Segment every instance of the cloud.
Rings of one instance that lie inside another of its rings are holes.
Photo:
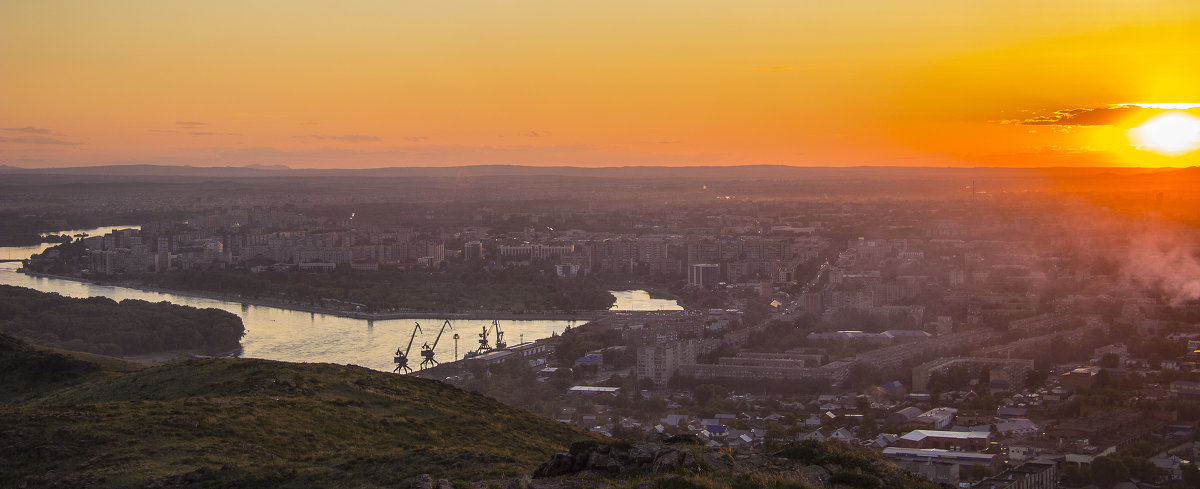
[[[225,133],[205,131],[189,131],[184,134],[195,136],[207,136],[220,135],[237,136],[241,133]]]
[[[47,145],[82,145],[83,143],[64,140],[56,138],[41,136],[26,136],[28,137],[5,138],[0,138],[0,142],[22,143],[26,144]]]
[[[149,129],[148,132],[164,133],[181,134],[193,136],[212,136],[217,135],[238,136],[242,135],[239,133],[227,132],[197,131],[193,130],[187,131],[182,131],[166,129]]]
[[[759,66],[755,68],[756,70],[771,71],[777,71],[792,70],[796,68],[792,66]]]
[[[524,134],[525,136],[530,137],[539,137],[543,134],[538,133],[537,131],[533,131],[531,130]]]
[[[1055,126],[1062,127],[1115,126],[1124,124],[1131,120],[1142,120],[1167,110],[1172,110],[1167,105],[1159,104],[1114,104],[1109,106],[1069,108],[1057,110],[1048,114],[1036,115],[1028,119],[1005,120],[1000,122],[1005,124]],[[1195,110],[1194,106],[1185,110]]]
[[[208,124],[204,122],[186,121],[178,121],[174,124],[186,128],[195,128],[208,125]]]
[[[346,135],[314,135],[308,136],[314,139],[323,140],[330,140],[346,142],[378,142],[383,140],[380,137],[364,135],[344,134]]]
[[[406,137],[399,138],[405,141],[412,142],[420,142],[429,141],[430,139],[429,137],[421,136],[410,136]]]
[[[24,127],[0,128],[0,130],[14,132],[19,132],[31,134],[48,135],[57,134],[52,131],[48,129],[29,126]]]

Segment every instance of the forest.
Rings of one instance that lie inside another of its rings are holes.
[[[598,310],[608,309],[615,299],[600,283],[586,280],[561,279],[550,268],[522,267],[500,268],[492,271],[451,264],[443,269],[404,271],[353,271],[343,267],[331,273],[310,273],[290,271],[271,271],[252,273],[240,270],[193,270],[158,273],[128,274],[126,278],[150,287],[184,291],[191,290],[230,294],[253,299],[284,300],[307,306],[342,308],[358,305],[366,312],[409,310],[456,312],[468,310],[494,310],[512,312]]]
[[[207,352],[221,352],[236,348],[245,332],[241,318],[228,312],[212,308],[202,309],[163,302],[156,303],[128,299],[118,302],[102,297],[79,299],[12,286],[0,286],[0,332],[25,339],[38,345],[116,356],[132,355],[172,350],[199,350]]]

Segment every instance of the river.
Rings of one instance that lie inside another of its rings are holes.
[[[417,334],[409,358],[414,369],[420,358],[419,349],[426,342],[433,344],[444,321],[432,313],[428,319],[363,320],[170,293],[149,291],[61,279],[29,276],[18,272],[19,262],[0,263],[0,284],[20,286],[70,297],[104,296],[114,300],[135,299],[157,302],[162,301],[202,308],[218,308],[241,316],[247,330],[239,351],[230,353],[234,356],[296,362],[321,362],[356,365],[388,372],[394,368],[393,353],[407,344],[417,322],[423,331]],[[435,350],[435,358],[445,361],[461,356],[477,347],[479,334],[491,320],[452,320],[452,329],[447,328]],[[560,320],[512,320],[499,322],[509,345],[547,337],[577,323]],[[650,298],[646,291],[612,291],[617,298],[613,310],[681,310],[675,301]],[[49,245],[25,247],[0,247],[0,257],[25,258],[44,249]],[[112,227],[94,229],[62,231],[71,233],[86,232],[91,235],[107,233]],[[494,346],[494,332],[488,339]]]

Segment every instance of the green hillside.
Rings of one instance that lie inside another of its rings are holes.
[[[426,473],[454,480],[472,480],[526,474],[573,441],[590,438],[586,433],[502,404],[494,400],[433,381],[378,372],[359,367],[233,359],[199,360],[127,371],[33,348],[2,336],[5,347],[0,353],[7,365],[32,365],[0,374],[4,386],[19,380],[27,393],[0,398],[0,487],[82,486],[119,487],[155,485],[205,487],[404,487],[415,474]]]

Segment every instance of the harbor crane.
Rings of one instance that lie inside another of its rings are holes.
[[[503,337],[504,334],[501,328],[498,320],[493,320],[493,325],[495,329],[496,333],[496,349],[500,349],[502,350],[507,348],[507,344]]]
[[[416,334],[421,331],[419,323],[416,323],[407,346],[403,351],[398,347],[396,351],[394,361],[397,365],[394,372],[401,373],[401,371],[408,373],[412,372],[411,368],[408,364],[408,356]]]
[[[480,339],[478,340],[479,346],[475,354],[480,355],[487,351],[493,350],[488,341],[488,336],[489,330],[487,326],[483,326],[480,334],[478,335]]]
[[[422,369],[428,366],[435,366],[439,363],[434,358],[434,351],[443,334],[447,327],[453,329],[449,320],[445,320],[432,346],[427,341],[422,347],[421,356],[422,354],[423,359],[420,365]]]

